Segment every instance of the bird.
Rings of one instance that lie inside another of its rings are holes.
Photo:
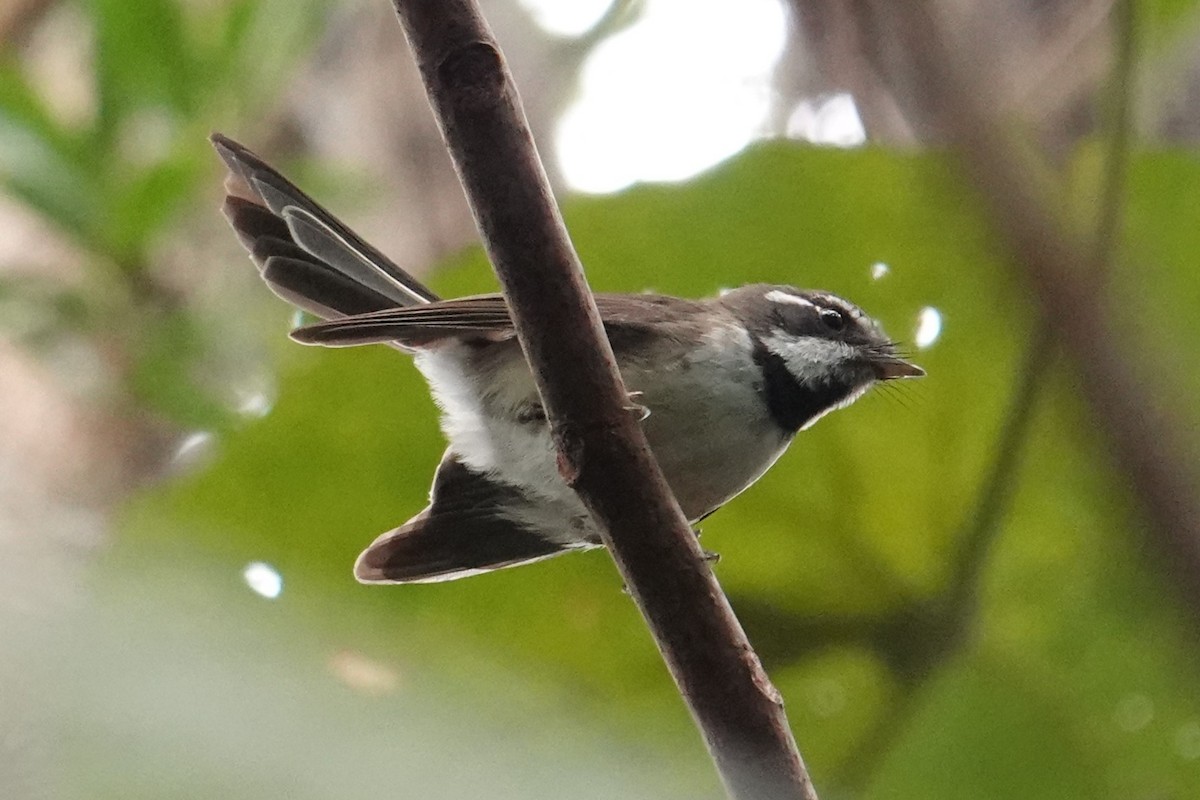
[[[222,210],[268,287],[280,297],[323,321],[293,329],[290,338],[305,344],[338,347],[383,343],[413,356],[437,403],[448,446],[434,474],[429,504],[404,524],[377,537],[356,560],[353,574],[362,584],[441,582],[539,561],[567,552],[603,546],[597,526],[576,494],[560,477],[548,422],[504,298],[497,293],[444,300],[390,260],[248,148],[216,132],[210,140],[228,169]],[[647,293],[595,294],[595,300],[622,377],[650,447],[686,518],[694,525],[752,485],[776,462],[797,435],[834,410],[847,407],[877,383],[925,375],[871,317],[852,303],[830,292],[757,282],[699,300]]]

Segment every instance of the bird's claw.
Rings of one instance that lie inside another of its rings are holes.
[[[639,422],[643,421],[650,416],[651,411],[646,405],[635,402],[645,394],[641,391],[628,392],[627,398],[631,402],[623,408],[634,414]]]
[[[717,552],[702,549],[702,557],[705,563],[710,565],[715,565],[720,561],[721,555]],[[702,529],[698,526],[692,526],[692,531],[695,537],[699,540],[702,534]]]

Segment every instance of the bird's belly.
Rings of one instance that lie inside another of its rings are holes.
[[[653,398],[647,398],[647,404],[653,411],[643,425],[648,439],[666,479],[688,520],[696,520],[712,512],[741,492],[763,475],[785,450],[790,439],[759,408],[756,398],[715,397],[711,396],[655,403]],[[656,405],[660,407],[660,413],[653,412]]]
[[[784,451],[788,441],[765,426],[757,436],[748,436],[747,427],[754,427],[754,422],[731,417],[708,425],[686,425],[687,430],[667,430],[681,426],[645,424],[648,440],[665,477],[687,518],[695,520],[711,512],[738,494],[758,479]],[[557,502],[577,507],[582,514],[582,506],[558,473],[557,456],[546,424],[514,424],[505,420],[494,420],[486,426],[460,425],[450,427],[452,449],[461,454],[473,469],[493,472],[507,482],[522,486]]]
[[[785,444],[758,442],[756,447],[735,449],[713,446],[705,452],[697,452],[694,448],[678,455],[673,448],[658,447],[655,452],[665,477],[687,518],[695,521],[714,511],[749,487],[764,474],[783,452]]]
[[[729,359],[730,364],[714,363],[726,359],[727,346],[715,341],[712,347],[696,351],[668,366],[665,375],[660,363],[643,370],[637,364],[623,363],[622,373],[629,390],[643,393],[634,401],[650,408],[650,415],[642,424],[650,445],[687,518],[694,521],[714,510],[756,481],[783,452],[791,438],[772,421],[759,393],[758,376],[749,358]],[[467,352],[456,346],[418,359],[418,365],[428,378],[443,413],[443,427],[453,451],[472,469],[489,472],[506,482],[542,496],[553,507],[567,511],[570,517],[587,516],[580,501],[558,475],[556,452],[545,421],[521,416],[538,400],[531,376],[514,342],[512,357],[482,380]],[[482,382],[492,388],[490,395],[482,398],[475,389]]]

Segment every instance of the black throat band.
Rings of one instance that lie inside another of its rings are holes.
[[[763,380],[761,391],[772,419],[787,433],[794,434],[810,421],[845,398],[849,393],[849,388],[826,384],[814,386],[801,384],[787,367],[783,358],[769,349],[761,340],[755,337],[753,356],[762,372]]]

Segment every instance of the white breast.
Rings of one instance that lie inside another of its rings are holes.
[[[539,487],[559,482],[553,445],[547,427],[520,419],[536,406],[538,398],[531,376],[515,341],[491,346],[486,374],[481,372],[479,352],[459,342],[450,341],[435,349],[419,352],[415,362],[429,382],[435,399],[443,411],[442,428],[452,448],[472,470],[498,473],[508,482],[526,487]],[[484,385],[489,389],[485,394],[479,391]]]

